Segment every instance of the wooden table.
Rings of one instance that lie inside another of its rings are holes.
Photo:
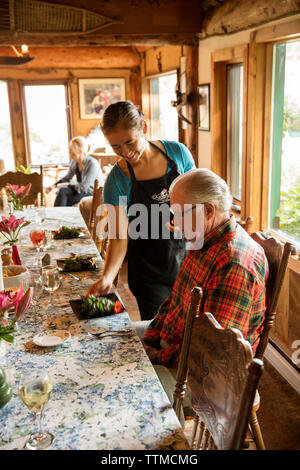
[[[20,322],[14,345],[8,345],[6,356],[0,356],[0,364],[4,366],[14,390],[14,395],[10,402],[0,410],[0,449],[22,449],[25,441],[32,428],[32,414],[18,398],[18,377],[23,370],[38,367],[44,368],[49,372],[53,385],[52,397],[44,409],[42,421],[43,428],[54,434],[55,438],[50,449],[96,450],[135,449],[189,449],[188,445],[178,420],[135,331],[126,313],[88,321],[93,325],[105,329],[126,329],[133,333],[127,337],[111,337],[104,340],[99,340],[88,336],[85,329],[86,323],[78,320],[71,310],[68,301],[80,294],[85,294],[88,287],[100,274],[93,272],[74,273],[82,280],[77,281],[66,273],[61,273],[61,287],[53,295],[50,307],[46,310],[50,293],[45,293]],[[71,334],[71,340],[55,348],[40,348],[31,341],[35,334],[44,329],[68,329]],[[71,252],[96,253],[96,247],[89,237],[85,240],[55,241],[54,248],[48,250],[54,260]],[[70,208],[46,208],[46,217],[60,218],[63,223],[84,226],[84,222],[77,207]],[[33,247],[29,243],[21,249],[24,261],[32,262],[35,255]]]

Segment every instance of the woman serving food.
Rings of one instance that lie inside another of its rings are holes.
[[[163,301],[168,297],[186,253],[184,240],[176,238],[171,231],[168,237],[156,236],[164,231],[163,221],[158,228],[153,226],[153,206],[169,205],[169,188],[172,182],[178,175],[190,170],[195,166],[192,155],[183,144],[164,140],[151,142],[146,139],[147,125],[141,114],[131,101],[120,101],[109,106],[104,113],[101,129],[112,148],[120,158],[107,177],[104,187],[104,204],[112,206],[115,211],[108,210],[108,218],[114,216],[117,223],[114,227],[116,233],[109,232],[109,243],[103,272],[99,280],[90,287],[86,295],[102,295],[108,293],[127,253],[128,257],[128,281],[130,290],[136,297],[142,320],[152,319]],[[130,226],[138,225],[138,217],[135,213],[136,206],[147,209],[147,234],[139,237],[131,233]]]

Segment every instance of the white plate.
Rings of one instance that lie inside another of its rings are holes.
[[[48,330],[50,331],[45,331],[42,333],[37,334],[33,339],[33,341],[36,345],[44,347],[53,347],[61,344],[68,340],[71,336],[69,332],[66,330]]]

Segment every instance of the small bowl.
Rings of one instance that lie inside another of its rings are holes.
[[[24,290],[29,277],[29,273],[26,267],[25,266],[13,265],[7,265],[9,266],[4,266],[2,267],[3,275],[3,281],[4,289],[7,290],[13,289],[18,289],[23,282],[24,288]],[[5,275],[9,272],[12,275]]]

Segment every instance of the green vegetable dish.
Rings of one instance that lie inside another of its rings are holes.
[[[115,302],[105,297],[98,297],[91,295],[86,298],[82,304],[79,312],[87,318],[100,317],[114,314]]]
[[[95,260],[92,258],[85,258],[82,256],[76,256],[76,257],[64,259],[62,264],[63,266],[63,270],[66,271],[78,271],[94,269],[96,268]]]
[[[63,239],[74,238],[78,238],[80,234],[80,230],[77,228],[71,228],[64,226],[62,226],[59,230],[55,232],[54,237],[54,239]]]

